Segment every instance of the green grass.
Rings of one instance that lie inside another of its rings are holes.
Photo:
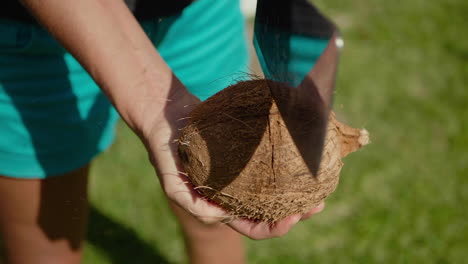
[[[335,108],[341,118],[353,126],[366,128],[371,132],[372,144],[347,158],[338,190],[327,200],[327,210],[307,221],[299,224],[284,238],[261,241],[247,241],[249,263],[466,263],[468,243],[468,101],[468,20],[465,14],[468,10],[468,2],[461,0],[427,1],[419,0],[398,1],[368,0],[319,0],[319,6],[341,26],[345,42],[335,100]],[[111,150],[99,157],[92,170],[91,197],[93,208],[84,264],[125,263],[186,263],[181,234],[170,211],[142,146],[124,125],[120,123],[118,140]]]

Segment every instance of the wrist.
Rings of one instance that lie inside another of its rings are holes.
[[[116,102],[116,106],[122,117],[129,126],[138,136],[144,140],[157,134],[169,127],[176,127],[180,122],[176,121],[187,116],[193,106],[197,104],[199,100],[189,92],[176,76],[171,71],[164,73],[159,71],[156,73],[148,74],[144,81],[139,82],[135,87],[132,87],[132,93],[131,97],[123,98],[120,103]]]

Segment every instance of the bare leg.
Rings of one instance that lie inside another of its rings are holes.
[[[8,264],[76,264],[80,263],[82,252],[82,243],[85,234],[87,219],[87,178],[89,171],[89,165],[70,173],[44,180],[26,180],[14,179],[0,176],[0,235],[4,245]]]
[[[171,203],[172,208],[178,218],[184,233],[187,251],[191,264],[217,264],[221,263],[226,264],[239,264],[244,263],[244,248],[241,235],[233,230],[225,224],[217,224],[207,225],[200,222],[184,210],[177,206]]]

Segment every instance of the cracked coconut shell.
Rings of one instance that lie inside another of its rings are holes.
[[[338,183],[340,171],[343,165],[341,158],[367,144],[369,140],[367,131],[349,127],[336,120],[334,113],[330,114],[328,122],[321,162],[316,173],[311,173],[310,167],[304,161],[278,109],[277,104],[272,98],[270,89],[273,82],[266,80],[241,81],[221,91],[196,107],[190,115],[188,124],[182,131],[178,148],[180,159],[189,179],[200,194],[224,208],[234,216],[273,223],[290,215],[307,212],[318,205],[335,190]]]

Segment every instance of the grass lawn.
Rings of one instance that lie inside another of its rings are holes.
[[[337,190],[327,201],[327,208],[320,214],[305,222],[299,224],[284,238],[262,241],[247,241],[249,263],[466,263],[468,256],[468,100],[468,20],[466,15],[468,2],[464,0],[425,1],[421,0],[394,1],[371,0],[321,0],[316,3],[341,26],[345,42],[335,100],[335,108],[342,120],[356,127],[366,127],[371,133],[372,144],[361,151],[346,158],[340,184]],[[186,263],[181,235],[141,145],[124,124],[120,124],[117,142],[108,152],[100,156],[92,169],[91,192],[92,207],[90,228],[86,245],[85,264],[168,263]]]

